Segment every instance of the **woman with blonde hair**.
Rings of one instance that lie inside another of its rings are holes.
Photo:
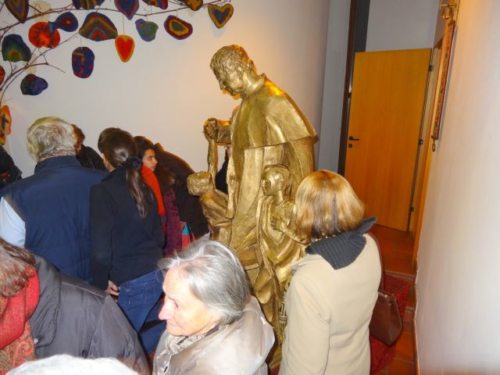
[[[308,239],[307,255],[299,261],[295,268],[285,300],[286,311],[288,316],[280,374],[334,374],[353,375],[368,374],[370,368],[369,326],[381,275],[381,268],[377,244],[367,232],[375,222],[374,218],[363,219],[364,206],[346,179],[334,172],[319,170],[308,175],[300,184],[296,193],[296,210],[295,225],[299,236]]]

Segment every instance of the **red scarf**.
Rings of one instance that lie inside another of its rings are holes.
[[[31,328],[29,324],[29,319],[35,310],[39,299],[39,280],[35,271],[25,288],[12,297],[0,297],[0,375],[1,375],[27,361],[35,358],[33,340],[31,336]]]
[[[157,201],[158,211],[159,216],[162,217],[164,216],[166,212],[161,192],[159,183],[157,178],[153,171],[149,168],[143,165],[142,165],[141,169],[141,173],[145,183],[151,188],[155,196]]]

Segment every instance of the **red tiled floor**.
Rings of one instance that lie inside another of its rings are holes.
[[[399,277],[408,281],[414,282],[415,270],[412,264],[413,252],[413,239],[410,234],[385,227],[375,225],[371,233],[377,238],[382,255],[384,271],[392,276]],[[414,287],[411,288],[404,318],[404,330],[396,345],[396,353],[394,358],[386,368],[376,373],[375,375],[416,375],[416,370],[414,336],[413,316],[415,304]]]
[[[414,242],[412,236],[408,233],[377,225],[372,228],[372,233],[378,241],[381,250],[383,263],[384,263],[384,270],[393,273],[399,273],[404,275],[415,276],[415,270],[412,264],[413,252],[413,246]]]

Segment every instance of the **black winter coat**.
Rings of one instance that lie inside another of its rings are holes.
[[[36,256],[38,273],[40,284],[40,300],[30,321],[37,359],[63,353],[85,358],[115,357],[119,359],[141,374],[149,373],[148,365],[136,333],[112,298],[101,291],[78,280],[59,273],[55,268],[42,258]]]

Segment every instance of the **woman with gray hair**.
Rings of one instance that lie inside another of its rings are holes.
[[[230,249],[216,241],[202,240],[194,243],[186,250],[173,257],[160,261],[160,268],[167,270],[163,286],[165,302],[159,316],[167,322],[167,330],[162,336],[156,351],[153,374],[267,374],[267,366],[265,360],[274,342],[273,330],[266,321],[255,298],[251,296],[245,273],[239,261]]]

